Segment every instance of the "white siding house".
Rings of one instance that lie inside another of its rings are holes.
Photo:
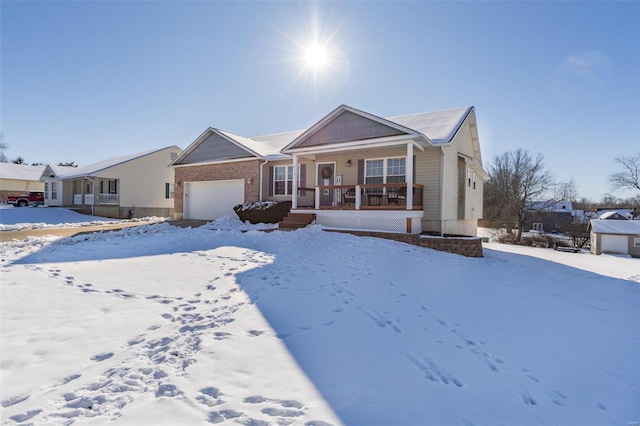
[[[173,215],[174,177],[174,170],[168,166],[183,151],[175,145],[164,148],[111,158],[100,162],[77,168],[54,166],[47,166],[40,177],[47,187],[48,197],[46,201],[47,205],[70,207],[96,215],[109,217],[122,218],[153,216],[167,217]],[[55,188],[56,194],[55,198],[52,192]]]

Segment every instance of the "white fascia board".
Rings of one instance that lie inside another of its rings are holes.
[[[415,139],[424,140],[418,135],[406,135],[399,137],[398,136],[381,138],[373,141],[371,140],[362,140],[339,144],[292,149],[287,151],[288,154],[297,154],[302,155],[311,153],[318,154],[330,152],[336,152],[357,149],[364,149],[385,147],[401,145],[405,145],[409,141],[413,141],[414,145],[419,151],[424,151],[426,147],[418,143]]]
[[[241,162],[265,160],[264,158],[246,157],[247,158],[230,159],[207,162],[190,163],[186,164],[170,165],[170,167],[177,168],[189,167],[194,166],[211,165],[224,164]]]

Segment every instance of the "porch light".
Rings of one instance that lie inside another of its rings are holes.
[[[351,161],[349,158],[346,162],[346,167],[351,167]]]

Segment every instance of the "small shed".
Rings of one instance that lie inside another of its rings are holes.
[[[591,253],[598,255],[603,253],[622,254],[629,255],[633,257],[640,258],[640,220],[610,220],[594,219],[590,221]]]

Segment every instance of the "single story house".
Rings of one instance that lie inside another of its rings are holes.
[[[593,219],[590,223],[591,253],[598,255],[603,253],[624,254],[634,257],[640,257],[640,220],[613,220]]]
[[[402,233],[476,236],[478,219],[483,215],[483,183],[488,177],[482,163],[475,108],[469,107],[385,118],[342,104],[308,129],[248,138],[218,129],[208,128],[174,160],[176,192],[174,217],[188,219],[214,219],[223,215],[234,215],[233,206],[246,202],[275,200],[292,201],[291,214],[314,214],[316,222],[328,228]]]
[[[163,148],[116,157],[81,167],[66,167],[47,165],[41,173],[40,180],[45,186],[45,204],[52,206],[59,206],[76,209],[88,214],[117,218],[128,218],[154,216],[169,217],[173,215],[174,197],[173,183],[174,179],[174,171],[169,165],[182,151],[178,146],[170,146]]]
[[[44,185],[39,179],[45,167],[41,165],[37,166],[9,163],[0,163],[0,198],[7,196],[21,195],[28,192],[42,192],[44,189]]]

